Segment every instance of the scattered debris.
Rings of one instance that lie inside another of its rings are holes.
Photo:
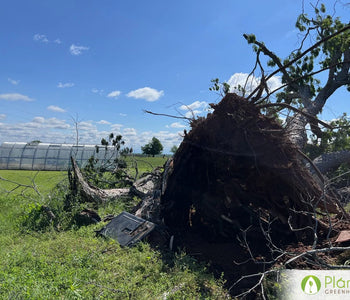
[[[103,219],[103,222],[111,221],[115,216],[114,214],[110,214],[106,215]]]
[[[55,214],[52,211],[48,206],[44,205],[42,205],[41,208],[42,211],[46,213],[50,220],[51,221],[55,220],[56,218]]]
[[[101,221],[101,219],[97,212],[91,209],[85,208],[79,213],[78,218],[80,222],[80,223],[87,224],[95,224]]]
[[[151,232],[155,228],[155,224],[138,217],[127,212],[123,212],[111,220],[105,227],[95,233],[117,240],[121,246],[132,246],[141,240]]]
[[[136,195],[142,199],[132,212],[136,215],[123,212],[97,233],[115,239],[123,246],[131,246],[146,236],[156,227],[149,239],[166,248],[174,249],[179,246],[198,259],[211,262],[214,273],[220,276],[223,272],[228,284],[236,283],[229,290],[235,296],[243,290],[251,290],[256,284],[256,278],[250,274],[259,274],[276,266],[285,266],[292,267],[296,264],[301,267],[327,266],[330,261],[326,255],[327,251],[334,254],[342,247],[332,247],[333,243],[340,243],[350,241],[350,228],[349,217],[340,204],[337,194],[332,191],[315,165],[311,166],[317,171],[312,173],[305,163],[307,158],[290,139],[286,131],[275,118],[262,114],[259,105],[235,94],[227,94],[217,105],[212,104],[213,111],[205,118],[199,118],[191,121],[191,131],[185,133],[184,139],[174,157],[165,164],[163,173],[157,170],[134,183],[130,189],[104,190],[93,187],[85,182],[76,164],[72,163],[81,193],[96,202],[102,202],[119,195]]]
[[[348,242],[350,241],[350,230],[344,230],[340,232],[338,237],[335,242],[337,243],[341,243]]]

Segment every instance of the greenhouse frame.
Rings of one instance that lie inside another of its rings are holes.
[[[47,170],[58,171],[67,170],[71,165],[70,157],[72,156],[77,162],[80,167],[84,167],[92,156],[96,159],[99,165],[106,165],[118,158],[118,152],[115,147],[109,146],[61,144],[35,143],[18,143],[4,142],[0,147],[0,169],[21,170]]]

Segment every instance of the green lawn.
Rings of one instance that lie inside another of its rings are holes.
[[[139,176],[143,173],[147,172],[151,172],[154,168],[163,166],[169,157],[165,156],[160,156],[150,157],[138,155],[135,155],[131,156],[127,156],[126,159],[127,164],[130,171],[131,171],[132,175],[134,175],[136,171],[135,167],[137,167]]]
[[[33,194],[34,190],[29,187],[21,186],[11,182],[21,183],[19,184],[30,186],[35,186],[39,192],[45,195],[52,191],[60,181],[64,180],[67,176],[67,172],[51,171],[45,171],[47,172],[39,171],[30,171],[20,170],[22,171],[14,170],[0,170],[0,177],[9,181],[0,180],[0,193],[6,193],[6,191],[13,191],[17,194],[21,194],[23,192],[26,194]]]
[[[206,267],[185,254],[166,253],[153,249],[145,242],[131,248],[122,248],[114,241],[95,237],[94,230],[101,228],[103,224],[86,226],[66,231],[59,231],[52,229],[41,233],[23,229],[22,222],[28,211],[37,203],[42,204],[50,197],[57,195],[52,192],[56,184],[65,179],[65,172],[44,172],[14,171],[0,171],[0,176],[7,179],[29,185],[33,183],[33,175],[40,195],[27,188],[22,196],[23,187],[15,189],[12,193],[8,194],[3,191],[15,188],[13,183],[0,181],[0,246],[0,299],[222,299],[226,292],[223,288],[221,280],[217,280],[207,271]],[[116,214],[121,207],[117,202],[101,208],[98,213],[107,213],[114,210]]]

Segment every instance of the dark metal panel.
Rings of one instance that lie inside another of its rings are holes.
[[[111,220],[112,221],[97,233],[116,240],[117,240],[121,246],[132,246],[143,238],[147,235],[155,228],[155,224],[153,223],[126,212],[122,212],[121,214]]]

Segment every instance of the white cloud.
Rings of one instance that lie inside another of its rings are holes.
[[[245,95],[246,95],[252,92],[259,84],[261,79],[260,77],[250,76],[249,78],[249,74],[245,73],[234,73],[227,82],[230,86],[230,92],[233,92],[240,95],[243,95],[242,91],[239,90],[239,86],[245,89],[246,93]],[[281,86],[282,85],[280,76],[274,76],[266,82],[268,87],[271,91]]]
[[[61,120],[56,118],[50,118],[46,120],[45,121],[45,125],[46,123],[49,127],[59,129],[67,129],[72,127],[68,124],[67,124],[65,120]]]
[[[112,98],[116,98],[122,93],[120,91],[116,90],[117,91],[113,91],[108,94],[107,97]]]
[[[105,120],[101,120],[97,122],[98,124],[105,125],[110,125],[111,123]]]
[[[75,143],[76,139],[75,132],[75,127],[71,125],[64,120],[59,119],[55,118],[46,118],[39,116],[34,118],[30,122],[12,123],[0,123],[0,142],[8,141],[19,142],[27,142],[33,140],[41,140],[42,142],[57,143]],[[89,139],[91,140],[91,136],[89,137],[89,132],[81,131],[79,135],[85,143],[88,143]],[[93,134],[97,131],[95,130]],[[99,134],[97,132],[96,136]]]
[[[92,88],[94,89],[91,89],[91,92],[97,94],[101,95],[105,92],[104,91],[103,89]]]
[[[29,127],[34,128],[39,128],[46,129],[44,128],[57,129],[67,129],[71,127],[69,124],[67,124],[65,120],[63,120],[55,118],[50,118],[46,119],[43,117],[37,116],[39,117],[34,117],[32,121],[27,123],[21,123],[24,124],[29,128]]]
[[[113,132],[120,133],[120,131],[123,126],[122,124],[112,124],[111,127],[111,131]]]
[[[164,95],[164,91],[158,91],[155,89],[149,87],[146,87],[131,91],[127,94],[127,97],[130,97],[138,99],[143,99],[147,101],[152,102],[157,100],[162,96]]]
[[[55,118],[45,118],[41,116],[37,116],[28,122],[12,123],[0,122],[0,143],[5,141],[22,142],[27,142],[33,140],[40,140],[49,143],[76,143],[76,137],[75,124],[71,121]],[[164,147],[164,153],[169,153],[172,146],[181,143],[183,131],[174,132],[168,131],[142,131],[130,127],[123,129],[123,124],[112,124],[108,130],[98,130],[97,125],[98,122],[90,121],[78,122],[79,138],[79,144],[94,144],[99,145],[102,137],[107,137],[111,132],[122,135],[127,147],[132,147],[136,153],[141,153],[141,147],[150,142],[153,136],[157,137],[161,142]]]
[[[16,80],[9,78],[8,77],[8,82],[9,82],[14,85],[18,85],[20,81],[21,80]]]
[[[42,34],[36,34],[33,36],[33,40],[38,42],[47,43],[51,43],[60,44],[63,42],[58,38],[57,38],[54,40],[53,41],[48,39],[46,35]]]
[[[131,145],[136,151],[134,152],[140,151],[141,147],[142,146],[150,142],[153,136],[159,139],[162,144],[164,148],[163,154],[164,153],[170,153],[171,146],[178,145],[182,140],[183,130],[176,132],[175,133],[167,131],[158,131],[160,132],[147,131],[138,133],[137,136],[125,138],[126,143],[127,145]]]
[[[120,116],[125,117],[128,115],[124,113],[119,113]]]
[[[46,36],[47,35],[40,34],[36,34],[33,36],[33,40],[36,41],[42,42],[44,43],[48,43],[49,41]]]
[[[2,120],[6,119],[7,115],[6,117],[6,114],[0,114],[0,120]]]
[[[0,94],[0,100],[13,101],[24,101],[29,102],[34,100],[25,95],[18,93],[9,93],[7,94]]]
[[[85,51],[89,50],[89,47],[84,46],[80,46],[73,44],[71,45],[69,50],[71,54],[76,56],[80,55]]]
[[[185,113],[185,115],[186,118],[193,118],[202,113],[203,113],[203,111],[197,110],[191,110]]]
[[[186,111],[185,116],[187,118],[192,118],[200,114],[207,112],[208,107],[208,103],[204,101],[200,102],[201,101],[196,101],[188,105],[182,105],[178,108],[180,108],[180,110]]]
[[[175,128],[184,128],[187,126],[179,122],[175,122],[169,125],[171,126],[168,127]]]
[[[59,112],[62,113],[67,111],[63,109],[58,106],[51,105],[47,107],[48,110],[56,112]]]
[[[126,146],[133,148],[135,153],[141,153],[141,146],[143,146],[151,141],[153,137],[157,137],[160,141],[164,147],[163,153],[170,153],[171,146],[178,145],[182,140],[183,130],[177,132],[163,131],[153,132],[155,131],[140,131],[133,128],[126,128],[121,132],[119,132],[123,137]]]
[[[123,131],[123,136],[136,136],[137,134],[136,130],[133,128],[125,128]]]
[[[45,118],[41,117],[37,117],[33,118],[32,122],[37,123],[43,124],[45,122]]]
[[[273,76],[272,78],[267,81],[267,84],[270,91],[272,91],[277,88],[278,88],[282,85],[281,78],[280,76]]]
[[[127,147],[132,147],[135,153],[141,153],[141,146],[143,146],[151,141],[153,137],[157,137],[161,142],[164,147],[163,153],[170,153],[171,146],[178,145],[182,140],[183,131],[181,130],[177,132],[163,131],[153,132],[155,131],[140,131],[133,128],[125,128],[122,132],[118,132],[114,131],[112,132],[118,133],[122,135]]]
[[[60,82],[59,82],[57,86],[59,88],[69,88],[74,86],[75,84],[71,82],[64,83]]]
[[[186,110],[184,111],[199,109],[204,110],[208,105],[208,103],[204,101],[200,102],[201,101],[196,101],[188,105],[184,105],[180,106],[181,111],[182,110]]]
[[[83,121],[78,123],[78,129],[81,130],[85,131],[94,130],[96,129],[96,126],[92,124],[92,121]]]

